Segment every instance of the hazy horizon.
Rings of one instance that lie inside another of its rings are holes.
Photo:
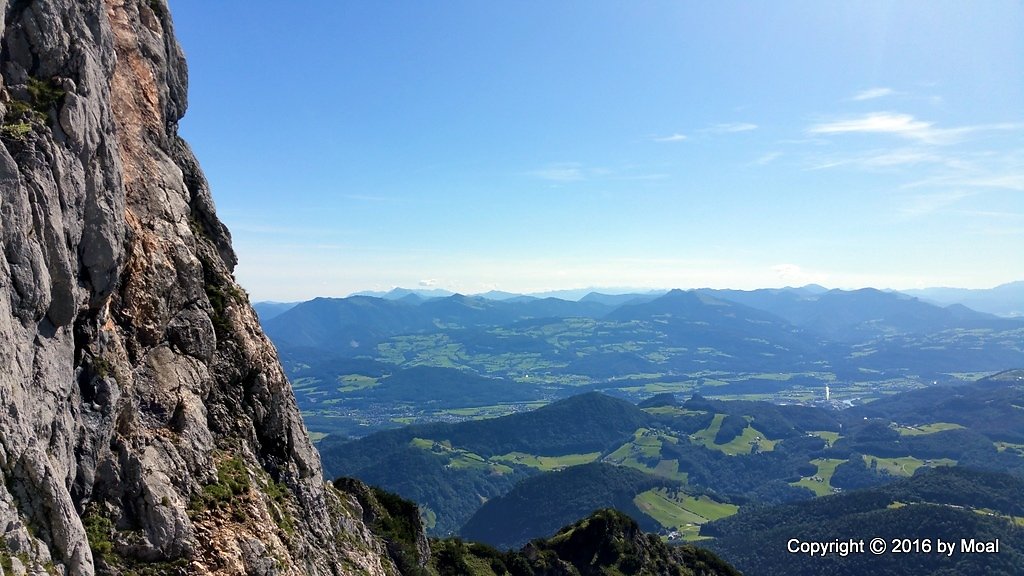
[[[795,289],[817,286],[826,290],[838,290],[849,291],[863,289],[872,289],[901,292],[932,289],[943,290],[987,290],[1010,284],[1024,282],[1024,280],[1017,280],[994,286],[983,288],[967,288],[948,286],[930,286],[923,288],[898,288],[871,286],[849,287],[836,287],[813,284],[782,286],[770,286],[746,289],[725,287],[717,288],[706,286],[645,287],[603,286],[584,286],[524,292],[500,290],[494,291],[525,296],[547,296],[562,293],[580,293],[580,296],[593,292],[609,295],[634,294],[665,292],[677,289],[685,291],[706,289],[717,290]],[[364,289],[342,294],[319,294],[312,297],[298,300],[281,300],[252,298],[252,302],[271,303],[293,303],[306,301],[316,298],[344,298],[371,293],[375,294],[385,294],[394,290],[405,290],[417,292],[428,292],[433,291],[470,296],[480,296],[486,294],[492,290],[479,291],[475,292],[452,290],[440,287],[410,286],[396,286],[383,289]]]
[[[986,288],[1024,278],[1024,56],[1024,10],[1016,3],[881,1],[853,4],[790,3],[518,3],[308,2],[290,5],[256,0],[245,6],[182,0],[170,4],[190,70],[190,109],[180,125],[209,178],[218,213],[231,230],[239,259],[236,277],[256,300],[289,301],[422,284],[469,294],[495,289],[517,293],[612,285],[753,289],[815,283],[830,287],[907,289],[943,286]]]

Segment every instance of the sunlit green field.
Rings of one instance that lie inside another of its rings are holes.
[[[820,482],[810,477],[806,477],[791,485],[805,487],[813,491],[816,495],[821,496],[827,495],[832,493],[832,488],[830,481],[837,465],[847,460],[842,459],[815,459],[810,462],[818,467],[817,471],[815,475],[822,479]]]
[[[839,437],[839,433],[831,431],[813,431],[809,433],[819,437],[825,440],[830,447]]]
[[[482,469],[498,474],[512,473],[512,468],[499,462],[492,462],[478,454],[457,448],[453,448],[448,441],[441,442],[420,438],[415,438],[410,441],[411,446],[434,453],[447,458],[446,465],[454,469]]]
[[[491,457],[491,461],[501,461],[528,466],[543,471],[549,471],[562,469],[566,467],[584,464],[595,461],[601,454],[597,452],[584,454],[571,454],[559,456],[539,456],[517,452],[513,452],[503,455]]]
[[[721,427],[722,422],[726,416],[725,414],[715,414],[714,418],[707,428],[691,435],[691,439],[696,442],[706,446],[710,446],[714,445],[714,439]]]
[[[995,446],[999,452],[1003,452],[1008,450],[1024,457],[1024,444],[1018,444],[999,441],[1001,442],[995,442]]]
[[[886,470],[890,475],[897,476],[911,476],[919,468],[923,466],[943,466],[956,465],[956,461],[946,458],[930,460],[926,461],[912,457],[888,458],[884,458],[867,455],[862,455],[866,465],[871,466],[873,461],[877,463],[877,468],[879,471]]]
[[[649,515],[665,528],[679,530],[683,539],[691,540],[699,539],[700,524],[735,514],[738,510],[738,506],[717,502],[705,496],[696,497],[680,492],[674,492],[664,488],[658,488],[641,493],[634,498],[634,503],[645,513]]]
[[[358,374],[351,374],[338,377],[338,382],[342,385],[337,388],[338,392],[345,393],[368,389],[372,388],[378,385],[378,379],[371,377]]]
[[[715,444],[715,438],[726,415],[722,414],[716,414],[711,424],[705,429],[691,436],[692,440],[709,448],[719,450],[729,455],[748,454],[752,452],[756,444],[759,451],[769,451],[774,450],[775,442],[768,439],[760,432],[748,424],[741,434],[726,444]]]
[[[446,409],[438,412],[440,414],[447,414],[468,419],[479,419],[499,417],[525,410],[534,410],[548,404],[547,400],[517,404],[500,404],[485,406]]]
[[[667,478],[686,482],[687,475],[678,471],[678,461],[661,459],[661,448],[664,442],[674,444],[680,442],[678,438],[662,432],[642,428],[635,431],[633,440],[625,443],[614,451],[604,457],[603,461],[609,463],[633,468]],[[652,465],[651,461],[658,462]]]
[[[929,424],[914,426],[900,426],[897,431],[902,435],[910,436],[930,434],[947,430],[960,429],[964,428],[961,424],[938,422]]]

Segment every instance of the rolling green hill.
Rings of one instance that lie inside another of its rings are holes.
[[[552,538],[535,540],[519,551],[500,551],[490,546],[454,538],[427,540],[415,503],[351,478],[340,478],[332,484],[337,490],[357,498],[366,526],[384,543],[384,551],[395,564],[402,576],[549,576],[637,574],[655,576],[739,576],[733,568],[706,549],[689,546],[669,547],[653,536],[644,533],[632,519],[613,509],[602,509],[563,527]]]
[[[588,393],[557,402],[536,410],[498,418],[450,424],[434,423],[384,431],[353,441],[329,437],[318,444],[327,477],[352,476],[410,499],[424,507],[434,524],[429,527],[434,534],[454,533],[473,514],[483,501],[508,492],[517,481],[541,471],[539,457],[571,457],[569,461],[593,453],[603,453],[631,438],[635,430],[653,422],[652,417],[628,402],[595,393]]]
[[[687,545],[669,547],[653,535],[645,534],[631,518],[613,509],[602,509],[560,530],[550,538],[533,540],[519,551],[501,552],[486,545],[466,543],[460,540],[436,540],[431,543],[433,554],[431,569],[444,576],[499,576],[507,574],[518,576],[611,576],[622,575],[659,576],[740,576],[736,570],[708,550]]]
[[[507,497],[533,486],[514,508],[529,517],[510,529],[542,536],[535,523],[552,514],[542,529],[550,531],[588,511],[571,507],[619,506],[646,526],[678,531],[683,538],[696,538],[699,525],[718,517],[695,510],[702,496],[734,512],[737,507],[795,502],[846,490],[889,484],[929,468],[960,465],[1024,475],[1024,445],[988,437],[972,428],[993,429],[984,415],[1015,411],[1019,385],[1013,372],[966,387],[935,387],[878,401],[873,414],[897,417],[913,426],[879,417],[865,417],[860,407],[839,411],[810,406],[777,405],[760,401],[723,401],[696,395],[681,403],[669,394],[645,403],[646,409],[597,393],[582,394],[532,411],[486,420],[418,425],[380,432],[351,442],[329,437],[319,444],[327,475],[351,475],[419,502],[432,535],[455,533],[464,527],[472,532],[487,522],[470,520],[477,514],[489,515]],[[611,465],[657,482],[637,491],[597,488],[566,488],[576,482],[598,483],[597,478],[624,478],[606,471]],[[979,399],[977,413],[965,409],[961,424],[953,424],[945,401],[961,398],[969,392]],[[565,494],[565,509],[550,504],[543,493]],[[995,437],[1013,438],[1016,420],[1006,419],[1010,426]],[[477,536],[488,542],[512,543],[492,536]],[[599,502],[577,496],[591,492]],[[903,417],[917,412],[917,420]]]
[[[700,533],[716,538],[705,543],[749,576],[771,576],[787,574],[826,575],[850,575],[869,574],[910,576],[940,574],[1018,574],[1024,558],[1024,509],[1019,498],[1024,491],[1024,481],[1011,475],[980,472],[958,467],[926,469],[920,473],[879,488],[851,492],[778,507],[755,507],[733,516],[704,525]],[[867,550],[842,557],[837,554],[815,557],[787,551],[792,538],[807,542],[827,542],[882,538],[890,548],[888,554],[874,555]],[[961,539],[987,542],[999,539],[999,553],[967,553],[960,549]],[[938,539],[956,544],[957,550],[950,555],[935,553]],[[893,539],[909,540],[911,552],[900,554],[892,551]],[[929,541],[930,551],[922,551],[920,542]]]
[[[660,525],[634,505],[634,497],[652,488],[673,486],[678,484],[629,468],[600,463],[590,463],[532,477],[518,483],[509,493],[484,503],[460,530],[460,536],[501,548],[518,548],[535,538],[551,536],[561,527],[602,508],[614,508],[630,516],[646,531],[656,531]]]

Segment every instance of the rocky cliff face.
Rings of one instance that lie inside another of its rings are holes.
[[[323,483],[319,458],[310,443],[286,379],[245,295],[231,277],[235,260],[228,231],[216,217],[208,186],[187,144],[178,137],[176,126],[187,106],[187,69],[164,0],[0,0],[0,117],[0,242],[0,471],[0,569],[5,574],[183,573],[192,574],[393,574],[395,568],[364,524],[357,500]]]

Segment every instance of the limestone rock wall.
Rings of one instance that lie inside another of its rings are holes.
[[[177,123],[187,107],[187,70],[165,0],[0,0],[0,236],[0,472],[0,569],[5,574],[179,573],[184,574],[392,574],[396,571],[364,524],[357,500],[323,483],[319,458],[311,444],[272,345],[263,334],[246,296],[231,276],[235,261],[228,231],[216,216],[207,183],[187,144],[177,136]]]

